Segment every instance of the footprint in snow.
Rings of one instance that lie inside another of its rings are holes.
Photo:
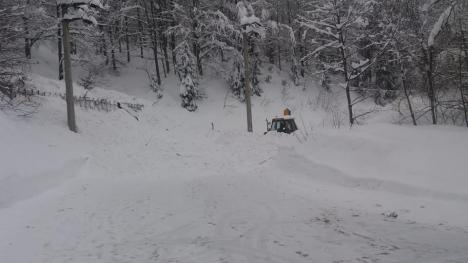
[[[305,258],[309,256],[307,253],[303,253],[302,251],[296,251],[295,253],[300,256],[304,257]]]

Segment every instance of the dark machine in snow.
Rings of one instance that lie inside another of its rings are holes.
[[[277,117],[273,118],[271,122],[267,120],[267,131],[264,133],[266,134],[271,131],[274,131],[282,133],[290,134],[297,130],[298,130],[297,126],[294,119],[291,115],[291,111],[289,109],[285,109],[284,112],[284,116],[280,117]]]

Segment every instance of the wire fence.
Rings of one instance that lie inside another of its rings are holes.
[[[74,103],[82,108],[108,112],[116,110],[123,106],[127,108],[131,109],[137,112],[143,110],[144,106],[143,104],[132,103],[113,101],[106,99],[95,98],[91,98],[86,96],[74,96]],[[52,92],[42,91],[34,89],[20,89],[15,91],[15,95],[22,95],[27,97],[32,96],[58,97],[65,99],[65,94],[56,92]]]

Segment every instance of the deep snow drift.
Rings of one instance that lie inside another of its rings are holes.
[[[254,134],[245,133],[245,114],[243,105],[227,96],[222,82],[214,80],[204,82],[207,98],[201,102],[198,113],[190,113],[179,107],[175,80],[165,85],[165,97],[158,101],[145,90],[146,84],[129,81],[139,69],[128,67],[122,75],[107,82],[107,87],[89,92],[88,96],[146,104],[137,121],[124,111],[118,110],[107,113],[77,108],[79,135],[66,130],[64,101],[58,97],[36,99],[42,104],[32,118],[19,118],[10,113],[0,113],[0,261],[8,263],[52,262],[274,262],[468,262],[468,201],[465,153],[468,148],[468,134],[465,129],[453,127],[411,127],[380,123],[369,124],[353,128],[331,128],[333,121],[325,109],[333,110],[336,97],[313,89],[284,88],[279,77],[275,77],[263,97],[254,99]],[[263,134],[266,118],[279,113],[286,106],[292,108],[301,130],[295,135]],[[63,90],[62,84],[42,73],[30,77],[41,90]],[[85,92],[77,87],[76,94]]]

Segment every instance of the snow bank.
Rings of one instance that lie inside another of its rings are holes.
[[[52,128],[51,118],[41,120],[43,126],[35,124],[35,121],[21,120],[13,119],[0,112],[0,159],[1,172],[0,173],[0,209],[12,205],[17,202],[33,197],[53,188],[70,179],[78,175],[79,170],[85,162],[87,158],[83,151],[86,146],[73,143],[73,135],[69,134],[65,131],[56,130]]]
[[[318,131],[314,136],[314,140],[299,148],[301,155],[307,156],[311,161],[332,167],[344,172],[355,179],[362,179],[362,184],[372,183],[377,191],[389,184],[396,185],[390,190],[409,195],[444,196],[450,199],[468,200],[465,185],[468,181],[464,167],[464,153],[468,147],[468,135],[465,129],[454,127],[409,127],[385,124],[357,127],[350,131]]]

